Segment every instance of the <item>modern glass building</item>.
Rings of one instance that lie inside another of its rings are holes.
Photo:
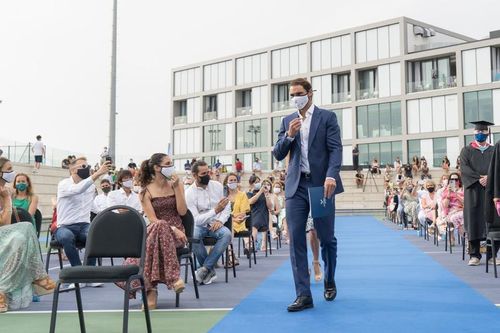
[[[414,155],[425,156],[431,165],[438,167],[446,155],[454,165],[461,148],[471,140],[472,129],[468,122],[480,119],[488,120],[500,125],[500,33],[491,31],[489,39],[477,40],[405,17],[401,17],[381,22],[336,32],[174,69],[172,73],[172,133],[173,151],[176,167],[180,170],[187,159],[202,158],[212,165],[217,159],[226,164],[233,164],[236,157],[240,159],[248,170],[256,156],[262,160],[263,169],[271,169],[274,161],[271,153],[283,117],[295,111],[289,103],[289,83],[293,78],[304,77],[312,81],[315,104],[337,114],[344,147],[343,165],[352,165],[352,146],[357,143],[360,153],[360,164],[367,164],[375,157],[384,164],[392,162],[397,156],[408,162]],[[492,132],[500,132],[500,126],[494,126]]]

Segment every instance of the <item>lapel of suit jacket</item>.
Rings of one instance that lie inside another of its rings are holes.
[[[318,108],[315,105],[310,125],[309,135],[308,142],[308,150],[310,150],[311,146],[316,134],[320,121],[321,116]]]

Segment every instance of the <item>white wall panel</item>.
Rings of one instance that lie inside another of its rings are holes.
[[[312,67],[312,71],[317,71],[321,69],[321,41],[318,41],[311,43],[311,55]]]
[[[419,133],[420,131],[420,126],[419,105],[419,101],[417,100],[409,100],[407,103],[407,117],[408,129],[408,133],[411,134]]]
[[[260,59],[261,61],[260,55],[256,55],[252,56],[252,82],[256,82],[261,81],[260,73],[260,69],[261,65],[260,64]]]
[[[476,49],[476,53],[477,75],[477,83],[479,84],[490,83],[492,74],[491,59],[491,51],[490,47],[485,47],[483,48]]]
[[[400,63],[392,63],[394,64],[390,64],[390,95],[392,96],[396,96],[401,95],[401,67]]]
[[[326,69],[331,68],[331,41],[330,39],[326,39],[321,41],[321,67],[322,69]]]
[[[433,131],[442,131],[446,130],[445,101],[444,96],[438,96],[440,97],[436,97],[432,98],[432,117]]]
[[[326,75],[322,76],[322,83],[321,83],[323,94],[322,92],[321,104],[323,105],[327,105],[332,103],[332,79],[331,75]]]
[[[287,75],[294,75],[298,73],[299,71],[299,52],[298,47],[291,47],[285,52],[289,53],[289,71]]]
[[[428,132],[432,132],[433,125],[432,124],[432,105],[431,98],[427,98],[423,99],[420,99],[419,102],[420,124],[420,131],[423,133]]]
[[[267,54],[268,53],[265,53],[260,55],[261,73],[261,80],[265,80],[269,79],[268,61]]]
[[[431,139],[420,140],[421,145],[420,149],[421,153],[420,157],[424,156],[426,159],[429,167],[433,166],[433,140]]]
[[[309,70],[307,52],[307,48],[305,44],[301,45],[299,45],[299,69],[298,73],[305,73]]]
[[[252,61],[251,57],[245,57],[244,66],[244,83],[247,84],[252,82]]]
[[[496,124],[500,124],[500,89],[496,89],[492,91],[493,107],[493,122]]]
[[[449,130],[455,130],[459,128],[459,124],[458,107],[457,95],[449,95],[445,97],[446,120],[446,129]]]
[[[390,96],[390,76],[389,65],[383,65],[378,67],[378,89],[379,97],[386,97]]]
[[[342,48],[341,37],[336,37],[331,40],[331,66],[334,68],[343,66],[342,65]]]
[[[322,77],[320,76],[315,76],[317,77],[312,77],[312,81],[311,82],[312,86],[315,91],[313,96],[313,100],[316,105],[321,105],[322,101],[323,90],[322,87]]]
[[[291,75],[290,74],[290,61],[294,62],[292,61],[294,60],[290,60],[290,49],[286,48],[287,49],[281,49],[280,52],[280,65],[281,65],[280,69],[280,73],[282,77]]]
[[[389,28],[387,25],[386,27],[382,27],[377,29],[378,49],[378,59],[384,59],[389,57]]]
[[[352,130],[353,126],[352,108],[345,108],[341,111],[343,112],[342,117],[342,138],[346,140],[349,140],[353,138],[353,132]]]
[[[457,137],[448,137],[447,139],[446,137],[447,155],[448,158],[452,164],[453,166],[460,153],[459,138]]]
[[[226,138],[225,136],[226,143],[225,141],[226,150],[230,150],[234,149],[234,145],[233,127],[235,127],[231,124],[226,124],[225,127],[226,127],[225,130]]]
[[[351,145],[346,145],[348,146],[343,146],[342,157],[342,165],[353,165],[352,156],[352,149],[353,149]]]
[[[370,29],[372,30],[368,30],[366,34],[367,38],[367,61],[370,61],[377,60],[377,29]]]
[[[345,35],[343,36],[342,37],[342,66],[346,66],[351,64],[351,36],[349,35]]]
[[[400,40],[400,28],[399,24],[397,24],[389,26],[389,41],[390,57],[395,57],[400,55],[401,53]]]
[[[465,86],[472,85],[476,84],[477,81],[476,76],[476,52],[477,51],[473,50],[462,51],[463,80],[464,87]]]
[[[272,77],[274,78],[278,78],[281,76],[280,73],[280,67],[281,69],[280,61],[281,63],[280,51],[278,50],[274,51],[272,51]]]

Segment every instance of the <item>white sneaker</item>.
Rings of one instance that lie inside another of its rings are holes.
[[[84,287],[89,287],[94,288],[101,287],[105,284],[103,283],[87,283],[82,285],[86,286]]]
[[[471,257],[469,261],[468,260],[468,265],[471,266],[476,266],[480,265],[480,259],[475,257]]]
[[[488,263],[492,265],[494,264],[493,259],[494,258],[490,258],[488,261]],[[496,258],[496,265],[499,266],[500,264],[500,258]]]
[[[215,269],[212,269],[207,275],[203,281],[204,286],[205,285],[208,285],[215,281],[217,278],[216,274]]]

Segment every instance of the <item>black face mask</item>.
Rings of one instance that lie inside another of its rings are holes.
[[[111,189],[110,187],[103,187],[102,189],[103,193],[109,193]]]
[[[85,167],[87,168],[79,169],[77,170],[77,174],[81,179],[85,179],[89,177],[90,175],[90,166]]]
[[[433,193],[435,189],[434,187],[431,187],[427,188],[427,189],[429,193]]]
[[[210,176],[208,174],[206,175],[198,177],[200,178],[199,180],[200,184],[204,185],[208,185],[210,180]]]

